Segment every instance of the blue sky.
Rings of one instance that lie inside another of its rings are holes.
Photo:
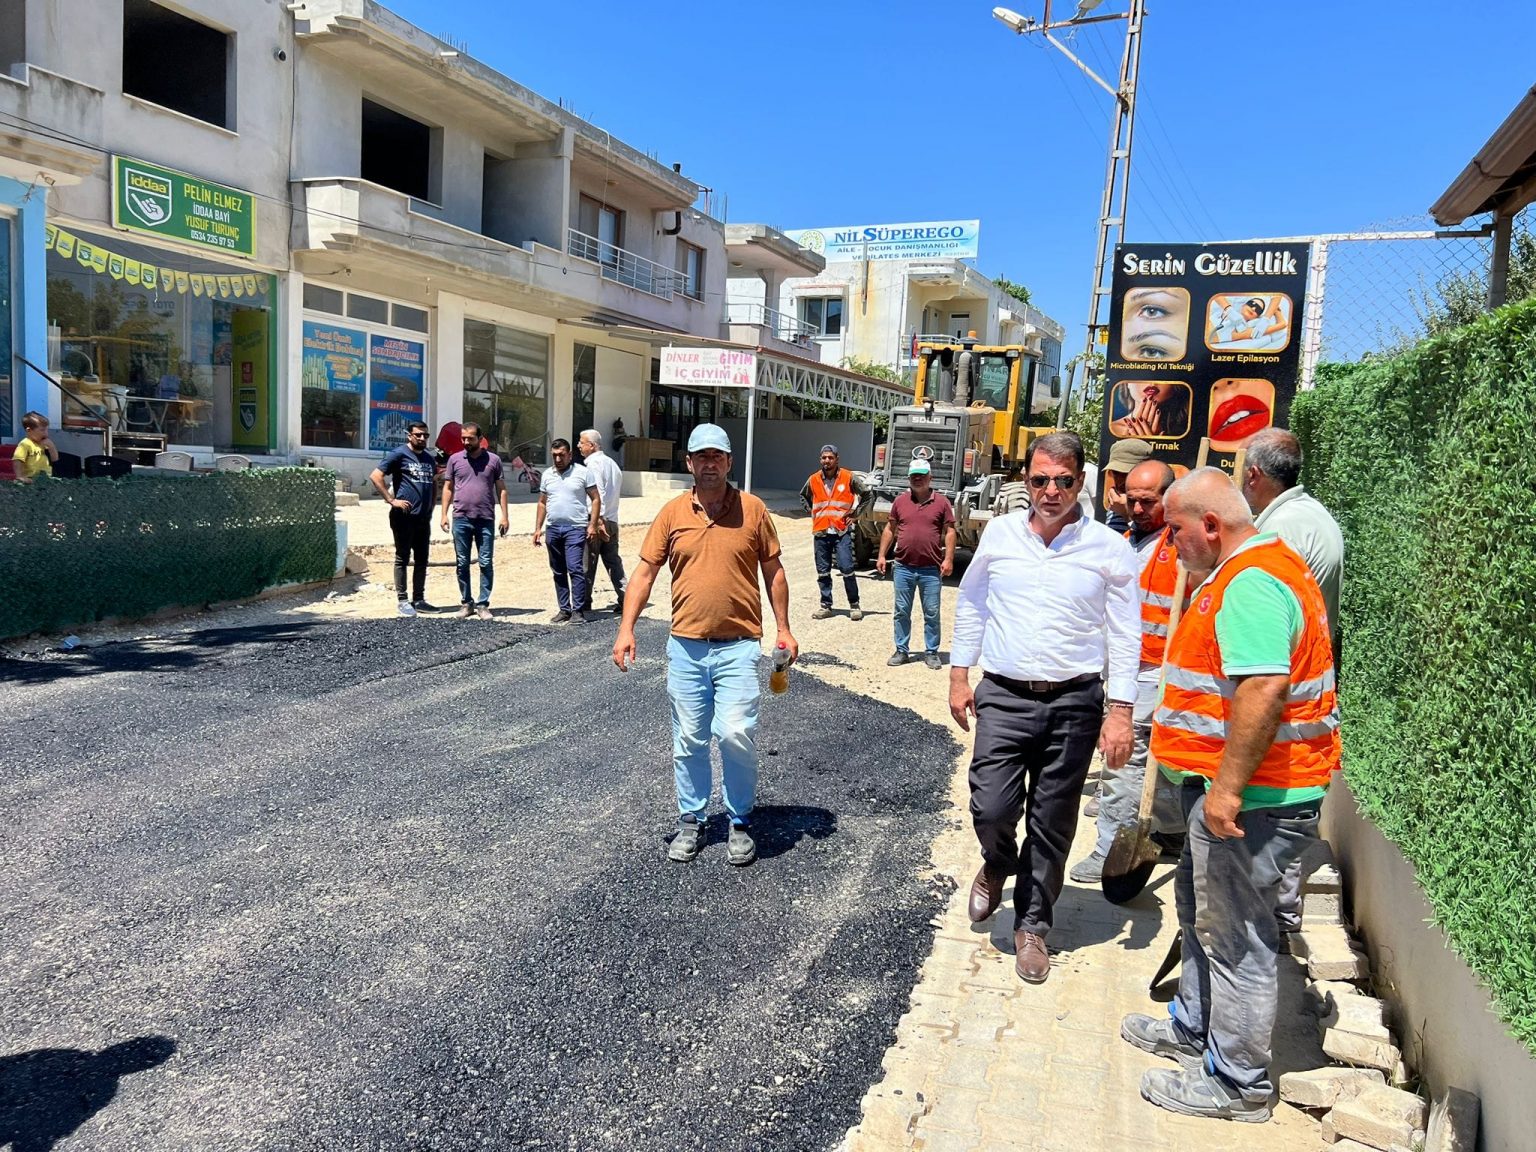
[[[470,54],[668,163],[728,197],[728,219],[783,228],[981,218],[980,270],[1026,283],[1044,309],[1077,333],[1085,321],[1112,99],[1037,37],[1018,37],[992,18],[989,0],[782,1],[772,4],[590,0],[560,4],[514,0],[386,0],[386,5],[432,33],[467,43]],[[1299,0],[1283,5],[1207,0],[1154,0],[1146,23],[1128,239],[1142,244],[1351,230],[1421,217],[1534,81],[1536,30],[1529,0],[1489,0],[1463,8],[1437,0]],[[1124,25],[1079,31],[1070,46],[1112,81]],[[1038,17],[1038,0],[1012,6]]]

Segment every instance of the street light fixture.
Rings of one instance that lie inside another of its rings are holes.
[[[1104,281],[1112,233],[1123,241],[1128,203],[1130,169],[1142,28],[1145,16],[1145,0],[1130,0],[1129,12],[1090,16],[1103,0],[1078,0],[1073,18],[1052,22],[1050,0],[1044,0],[1043,18],[1040,22],[1004,7],[994,7],[992,15],[1018,35],[1038,33],[1115,99],[1117,114],[1112,125],[1098,231],[1098,241],[1085,349],[1083,356],[1085,379],[1099,332],[1109,326],[1100,323],[1101,301],[1111,291]],[[1117,86],[1111,86],[1051,33],[1056,29],[1117,20],[1127,20],[1127,33]],[[1072,365],[1069,372],[1057,418],[1057,428],[1064,427],[1076,365]]]

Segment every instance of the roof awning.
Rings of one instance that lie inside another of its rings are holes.
[[[1437,224],[1448,227],[1458,225],[1471,216],[1490,212],[1509,217],[1536,199],[1536,86],[1533,86],[1453,182],[1429,209]]]

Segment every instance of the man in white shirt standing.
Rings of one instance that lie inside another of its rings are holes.
[[[1076,498],[1085,473],[1082,442],[1075,433],[1058,431],[1031,442],[1024,463],[1031,504],[1029,514],[994,518],[983,536],[960,586],[951,656],[950,713],[964,731],[975,715],[977,728],[970,774],[971,813],[984,860],[970,891],[969,914],[973,923],[988,919],[1000,905],[1006,880],[1015,875],[1015,971],[1025,982],[1042,983],[1050,974],[1048,935],[1075,826],[1078,802],[1096,745],[1112,770],[1129,759],[1140,645],[1139,574],[1135,553],[1125,539],[1083,514]],[[978,663],[984,675],[973,691],[968,672]],[[1016,832],[1021,814],[1026,824],[1022,846]]]
[[[589,481],[597,487],[600,496],[601,516],[596,525],[596,535],[587,541],[585,568],[587,598],[582,610],[590,613],[598,562],[600,557],[618,598],[612,609],[615,614],[622,614],[626,578],[619,546],[619,528],[618,513],[622,483],[622,471],[617,463],[603,452],[603,436],[593,428],[580,433],[578,447],[589,475]]]
[[[542,472],[532,543],[535,547],[546,546],[556,589],[557,610],[552,623],[585,622],[588,596],[585,564],[587,539],[594,535],[601,520],[598,490],[584,466],[573,462],[571,447],[567,439],[557,438],[551,442],[552,465]]]

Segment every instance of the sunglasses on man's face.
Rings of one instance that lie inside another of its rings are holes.
[[[1047,476],[1032,475],[1028,477],[1028,482],[1032,489],[1043,490],[1049,485],[1054,484],[1058,491],[1069,492],[1076,486],[1077,477],[1073,475],[1047,477]]]

